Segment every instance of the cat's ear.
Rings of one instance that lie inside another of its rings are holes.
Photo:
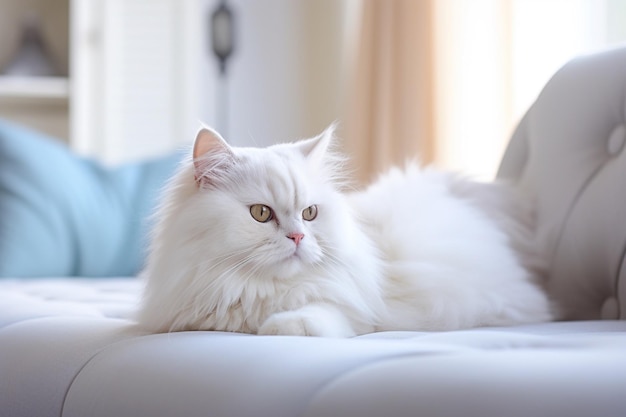
[[[312,160],[318,161],[322,160],[327,153],[329,147],[333,141],[336,127],[336,123],[333,123],[319,135],[315,137],[301,141],[296,144],[304,156]]]
[[[194,176],[197,184],[200,186],[215,184],[228,170],[233,165],[235,157],[232,149],[222,137],[219,133],[210,128],[204,127],[198,133],[195,140],[193,152]]]

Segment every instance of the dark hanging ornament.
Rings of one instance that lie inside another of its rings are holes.
[[[211,15],[210,22],[210,30],[212,50],[219,64],[219,72],[220,76],[217,82],[216,101],[217,99],[217,118],[218,128],[224,137],[228,137],[230,97],[228,89],[228,85],[227,62],[233,53],[235,41],[235,34],[234,14],[226,0],[221,0]]]
[[[220,72],[223,76],[226,72],[226,67],[227,61],[232,54],[234,49],[234,17],[231,9],[225,0],[222,0],[211,15],[211,30],[212,48],[214,53],[218,59],[220,68]]]

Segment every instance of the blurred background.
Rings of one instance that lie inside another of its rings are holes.
[[[375,172],[411,157],[483,179],[492,179],[512,130],[552,74],[570,58],[626,41],[626,2],[621,0],[93,0],[0,0],[0,117],[40,129],[58,138],[78,153],[112,164],[164,154],[192,141],[201,121],[216,127],[235,146],[262,146],[314,135],[334,121],[339,121],[343,148],[353,156],[353,167],[360,181],[371,179]]]

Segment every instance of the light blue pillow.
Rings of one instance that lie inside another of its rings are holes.
[[[134,275],[141,269],[146,249],[150,215],[154,208],[160,190],[181,159],[180,152],[161,158],[108,169],[93,161],[78,157],[56,140],[36,132],[0,120],[0,277],[80,276],[97,277]]]

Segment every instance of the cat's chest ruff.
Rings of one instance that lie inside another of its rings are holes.
[[[218,318],[218,327],[227,328],[233,330],[255,333],[258,329],[269,316],[278,312],[297,309],[319,298],[317,292],[306,283],[297,284],[284,282],[284,280],[272,279],[261,282],[250,282],[243,288],[239,297],[232,303],[225,314]]]

